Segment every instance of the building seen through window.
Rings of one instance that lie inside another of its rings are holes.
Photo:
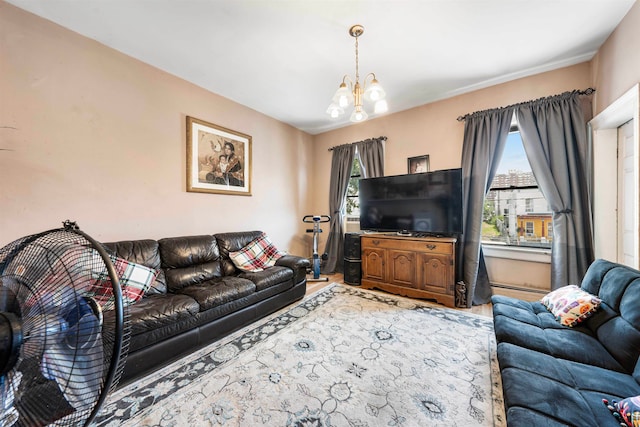
[[[553,237],[552,215],[549,205],[539,189],[526,156],[519,131],[514,127],[508,137],[504,152],[490,190],[485,199],[483,214],[482,239],[483,243],[489,244],[550,248]]]

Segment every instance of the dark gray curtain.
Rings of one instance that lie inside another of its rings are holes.
[[[584,98],[576,91],[519,105],[516,110],[516,115],[526,153],[539,187],[552,209],[553,232],[551,268],[551,288],[555,289],[570,284],[579,285],[588,267],[594,259],[591,216],[588,163],[590,159],[586,120],[583,108]]]
[[[322,268],[322,273],[327,274],[337,271],[342,272],[343,268],[342,264],[344,248],[343,214],[345,199],[351,172],[352,165],[356,148],[354,144],[348,144],[333,148],[330,184],[329,201],[329,208],[331,217],[329,234],[325,247],[325,251],[328,255],[328,259],[324,264]]]
[[[368,178],[384,176],[384,149],[383,142],[388,138],[380,136],[382,137],[367,140],[355,143],[364,171],[364,178]]]
[[[481,232],[484,201],[500,161],[509,131],[514,109],[513,107],[479,112],[466,116],[465,123],[462,157],[463,187],[463,233],[461,241],[463,280],[466,286],[466,306],[489,303],[491,296],[491,290],[481,246]]]

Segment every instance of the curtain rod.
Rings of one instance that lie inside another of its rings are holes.
[[[585,95],[590,95],[597,91],[593,88],[588,88],[584,90],[576,90],[569,92],[565,92],[559,95],[554,95],[540,98],[535,100],[518,103],[503,107],[496,108],[478,111],[461,116],[456,119],[461,122],[466,120],[469,117],[475,114],[480,113],[491,111],[496,111],[504,109],[511,108],[527,104],[546,100],[555,98],[560,96],[572,94]]]
[[[344,146],[352,145],[354,144],[366,142],[374,140],[381,140],[386,141],[387,139],[387,137],[385,136],[381,136],[377,138],[370,138],[365,140],[352,143],[349,143],[336,146],[329,148],[328,151],[332,151],[336,148],[338,148]]]

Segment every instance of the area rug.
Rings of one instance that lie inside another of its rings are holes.
[[[100,426],[318,426],[372,427],[377,426],[505,426],[505,421],[492,321],[488,318],[415,300],[337,284],[333,284],[290,308],[285,309],[112,394],[96,422]]]

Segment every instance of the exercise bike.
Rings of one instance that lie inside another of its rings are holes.
[[[305,215],[302,220],[305,223],[313,223],[313,228],[305,230],[308,233],[313,233],[313,247],[312,266],[313,278],[308,278],[307,282],[329,281],[327,277],[320,278],[320,259],[325,260],[329,257],[325,252],[321,257],[318,253],[318,240],[319,234],[323,231],[320,226],[321,223],[326,223],[330,221],[331,217],[327,215]]]

